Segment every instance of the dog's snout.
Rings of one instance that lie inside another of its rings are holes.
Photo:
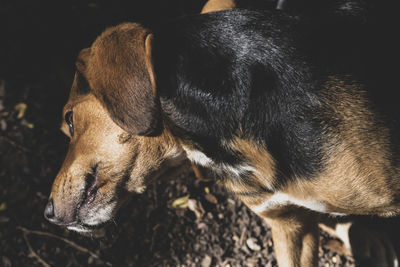
[[[74,220],[72,214],[66,213],[68,214],[62,215],[64,213],[58,209],[57,211],[57,206],[54,201],[52,197],[47,204],[44,211],[44,217],[50,222],[59,225],[67,225],[73,222]]]
[[[53,199],[50,199],[45,208],[44,213],[44,217],[49,220],[53,220],[55,216],[54,207]]]
[[[86,175],[86,182],[85,195],[84,197],[85,201],[84,202],[88,204],[94,201],[98,188],[98,165],[96,165],[92,170],[92,172]]]

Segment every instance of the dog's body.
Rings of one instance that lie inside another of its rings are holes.
[[[302,202],[305,195],[310,201],[304,200],[303,206],[321,212],[354,213],[355,202],[359,214],[391,215],[397,212],[397,204],[390,208],[398,197],[398,193],[388,195],[385,191],[391,191],[396,182],[399,170],[397,127],[387,115],[379,112],[384,109],[371,96],[370,88],[348,76],[343,76],[314,64],[312,56],[303,52],[316,32],[304,30],[297,17],[293,17],[247,11],[229,11],[199,16],[187,23],[168,32],[165,39],[155,37],[154,64],[158,79],[158,93],[166,123],[174,136],[180,139],[190,160],[212,168],[230,188],[245,199],[286,192],[273,198],[275,204],[281,199],[285,202]],[[262,201],[266,207],[276,205]],[[312,53],[319,53],[313,47]],[[316,192],[308,187],[318,188]],[[341,185],[336,190],[334,184]],[[292,186],[302,188],[288,189]],[[366,192],[370,192],[366,201]]]
[[[70,151],[53,187],[50,203],[46,209],[46,217],[75,230],[87,231],[111,218],[121,202],[121,191],[141,192],[156,169],[166,162],[178,164],[185,155],[193,162],[214,170],[218,180],[271,225],[279,264],[283,266],[308,266],[317,264],[318,242],[317,213],[342,214],[376,214],[382,216],[392,216],[400,212],[399,177],[400,166],[398,129],[392,107],[382,106],[383,100],[376,101],[377,88],[356,80],[360,73],[351,73],[355,66],[346,64],[336,57],[345,52],[345,47],[335,47],[338,35],[323,41],[319,40],[330,24],[324,21],[319,25],[299,17],[281,13],[234,10],[196,16],[180,20],[152,33],[137,24],[123,24],[106,30],[94,43],[91,48],[82,52],[77,63],[77,72],[71,95],[63,113],[73,110],[74,118],[64,123],[64,130],[71,138]],[[97,132],[101,133],[101,142],[89,141]],[[78,155],[85,146],[84,160]],[[336,51],[333,55],[325,56],[326,51]]]

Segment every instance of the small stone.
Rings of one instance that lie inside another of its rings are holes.
[[[253,257],[250,258],[246,259],[246,267],[254,267],[258,266],[257,261],[259,260]]]
[[[197,219],[200,219],[205,213],[205,212],[200,202],[194,199],[188,199],[188,206],[189,210],[193,211],[194,212]]]
[[[209,255],[205,255],[205,256],[201,262],[201,267],[207,267],[211,266],[212,260],[212,259]]]
[[[197,228],[201,230],[208,230],[208,228],[207,224],[203,222],[199,222],[197,225]]]
[[[260,251],[262,246],[258,245],[257,239],[251,237],[246,240],[246,243],[249,248],[254,251]]]
[[[233,205],[235,205],[235,201],[233,199],[229,198],[227,199],[228,203],[229,203]]]
[[[239,237],[237,235],[233,235],[232,238],[235,242],[235,243],[239,242]]]
[[[87,263],[88,261],[88,265],[90,265],[94,263],[94,258],[91,256],[89,257]]]
[[[1,119],[0,122],[0,130],[4,132],[5,132],[7,128],[7,124],[5,120],[3,119]]]
[[[2,256],[2,266],[7,267],[11,267],[12,265],[11,261],[8,257],[4,256]]]

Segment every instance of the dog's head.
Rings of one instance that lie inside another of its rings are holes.
[[[87,232],[110,220],[129,192],[142,192],[160,165],[171,159],[181,159],[181,150],[177,142],[162,125],[159,105],[156,92],[151,56],[151,33],[137,24],[123,24],[108,29],[98,37],[91,47],[81,51],[76,62],[76,72],[69,99],[63,110],[63,121],[61,129],[70,139],[69,151],[53,185],[49,201],[45,209],[45,217],[53,222],[81,232]]]

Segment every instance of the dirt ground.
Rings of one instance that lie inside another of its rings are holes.
[[[86,46],[107,26],[126,21],[135,21],[150,25],[185,14],[198,12],[204,1],[139,1],[56,1],[2,0],[0,4],[0,253],[0,266],[225,266],[276,266],[270,231],[266,224],[236,199],[214,183],[204,183],[194,178],[193,173],[184,173],[175,177],[165,177],[153,185],[142,195],[133,196],[132,200],[120,211],[115,221],[96,236],[85,237],[48,223],[42,216],[51,185],[66,152],[67,140],[58,129],[60,123],[62,106],[66,100],[73,75],[73,64],[78,51]],[[320,266],[354,266],[353,258],[339,253],[340,243],[321,232]],[[201,217],[186,208],[176,208],[174,200],[185,197],[202,206],[204,213]]]

